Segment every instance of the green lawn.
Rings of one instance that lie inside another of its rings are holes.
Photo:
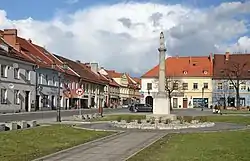
[[[223,116],[207,116],[208,121],[215,122],[224,122],[233,123],[237,123],[241,124],[250,125],[250,117],[244,116],[225,116],[221,115]]]
[[[225,114],[250,114],[250,111],[246,110],[222,110],[222,113]]]
[[[79,129],[74,128],[69,125],[55,125],[51,126],[43,126],[31,129],[25,130],[21,130],[2,132],[0,134],[0,161],[27,161],[56,152],[60,150],[64,149],[96,139],[102,137],[109,135],[112,132],[91,131]]]
[[[119,118],[122,120],[127,120],[129,118],[132,120],[142,119],[146,119],[146,115],[141,115],[133,114],[135,115],[129,114],[122,114],[120,115],[105,115],[104,117],[100,118],[93,119],[90,121],[115,121]]]
[[[212,161],[249,161],[250,155],[250,145],[249,147],[250,139],[250,131],[232,131],[230,132],[204,133],[182,134],[174,134],[168,135],[164,137],[151,146],[147,148],[133,157],[127,161]]]

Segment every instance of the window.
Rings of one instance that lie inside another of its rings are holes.
[[[76,89],[78,89],[79,84],[77,82],[76,85]]]
[[[1,89],[1,104],[7,104],[7,89]]]
[[[233,83],[230,83],[229,85],[229,89],[232,89],[230,90],[234,89],[234,87]]]
[[[6,65],[1,65],[1,77],[7,78],[7,70],[8,72],[7,67]]]
[[[72,88],[70,89],[75,89],[75,82],[72,82]]]
[[[42,84],[43,82],[43,76],[40,72],[39,74],[39,83]]]
[[[204,83],[203,86],[204,89],[208,89],[208,83]]]
[[[246,90],[246,82],[241,82],[241,90]]]
[[[188,83],[183,83],[183,84],[182,87],[183,85],[183,90],[188,90]]]
[[[19,79],[20,78],[19,74],[20,76],[20,72],[19,68],[14,68],[14,79]]]
[[[173,83],[173,90],[178,90],[178,83]]]
[[[147,90],[152,90],[152,83],[147,83]]]
[[[27,70],[25,72],[25,76],[26,80],[30,80],[31,79],[30,72],[31,71]]]
[[[223,87],[222,83],[218,83],[217,88],[218,89],[220,90],[224,88]]]
[[[198,89],[198,83],[193,83],[193,89]]]
[[[56,86],[55,77],[56,76],[53,76],[51,82],[52,80],[52,85],[55,86]]]
[[[48,75],[45,75],[45,82],[47,86],[48,84]]]
[[[18,90],[14,90],[14,103],[17,105],[21,104],[20,103],[20,91]]]

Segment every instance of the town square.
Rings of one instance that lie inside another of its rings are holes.
[[[116,1],[90,2],[75,0],[34,2],[30,0],[20,2],[3,0],[0,10],[0,144],[0,161],[157,161],[193,161],[197,160],[232,161],[248,161],[250,157],[249,151],[250,133],[250,32],[249,26],[250,8],[250,1],[227,1],[209,2],[193,0],[189,2],[173,1]]]

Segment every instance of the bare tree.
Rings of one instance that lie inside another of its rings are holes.
[[[167,77],[166,80],[165,89],[167,93],[167,97],[169,98],[170,108],[171,111],[173,109],[172,104],[172,97],[173,97],[175,93],[179,93],[183,91],[181,90],[185,90],[182,88],[184,88],[181,81],[177,79],[176,79],[173,77]]]
[[[230,81],[226,80],[225,80],[218,82],[217,89],[218,87],[218,92],[216,92],[214,98],[213,96],[214,101],[215,99],[216,105],[223,106],[224,110],[226,107],[226,102],[228,102],[228,97],[230,93],[229,94],[228,82]]]
[[[239,109],[240,105],[240,86],[241,84],[245,84],[244,78],[245,78],[248,71],[248,69],[246,69],[248,62],[235,62],[232,60],[228,60],[227,63],[226,68],[222,72],[225,79],[229,80],[229,81],[234,88],[236,93],[236,108]]]
[[[173,77],[169,77],[171,76],[167,77],[166,78],[165,88],[167,95],[167,96],[169,99],[170,106],[170,110],[174,109],[172,107],[172,102],[171,98],[174,96],[176,96],[184,90],[185,90],[183,86],[182,81],[179,80]],[[157,88],[158,86],[158,82],[159,84],[158,80],[155,80],[151,82],[155,84],[154,88]]]

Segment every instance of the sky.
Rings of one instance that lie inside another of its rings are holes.
[[[211,53],[224,53],[229,50],[232,53],[250,53],[250,0],[244,0],[240,1],[220,0],[139,0],[135,1],[103,0],[44,0],[40,1],[28,0],[1,0],[0,13],[0,29],[11,28],[17,28],[19,36],[31,40],[35,43],[44,47],[51,52],[74,60],[79,60],[83,62],[96,62],[107,69],[114,69],[121,72],[127,72],[134,76],[140,76],[158,63],[158,56],[159,36],[161,31],[164,32],[167,50],[167,56],[191,56],[208,55]]]

